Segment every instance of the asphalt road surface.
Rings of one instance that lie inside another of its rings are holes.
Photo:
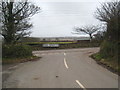
[[[91,55],[93,53],[98,52],[99,48],[83,48],[81,49],[74,49],[58,50],[40,51],[34,51],[33,53],[38,56],[39,56],[43,57],[39,60],[32,62],[28,62],[19,64],[15,66],[9,68],[9,73],[10,71],[12,72],[7,80],[4,81],[3,86],[5,88],[82,88],[85,90],[87,90],[87,88],[118,88],[118,76],[99,65],[92,59],[88,56]]]

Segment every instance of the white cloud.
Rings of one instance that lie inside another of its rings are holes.
[[[89,3],[88,0],[75,0],[72,2],[73,0],[69,0],[69,3],[64,1],[68,1],[68,0],[64,0],[62,3],[62,0],[44,0],[44,3],[43,0],[37,0],[33,1],[39,6],[42,8],[41,13],[37,14],[38,15],[33,16],[32,20],[34,27],[32,28],[33,34],[32,32],[31,36],[38,37],[54,37],[59,36],[57,37],[64,36],[79,36],[77,35],[73,35],[71,32],[73,31],[73,27],[76,26],[83,26],[89,24],[89,25],[92,24],[96,25],[101,23],[99,21],[93,16],[95,11],[98,6],[99,8],[100,2],[107,0],[89,0]],[[82,2],[77,2],[80,1]],[[57,2],[58,1],[60,2]]]

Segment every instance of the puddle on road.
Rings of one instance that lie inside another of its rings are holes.
[[[35,79],[34,77],[34,80],[38,80],[39,78],[40,77],[36,77]]]

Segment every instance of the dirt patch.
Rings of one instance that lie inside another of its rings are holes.
[[[38,80],[39,78],[40,77],[36,77],[35,79],[34,77],[34,80]]]

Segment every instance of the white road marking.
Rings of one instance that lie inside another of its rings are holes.
[[[14,69],[18,67],[18,65],[11,67],[7,68],[9,69]]]
[[[83,87],[83,90],[87,90],[86,89],[77,79],[76,82],[82,89]]]
[[[64,63],[66,68],[68,69],[69,68],[66,62],[66,59],[64,57]]]
[[[64,53],[64,56],[66,56],[66,53]]]

